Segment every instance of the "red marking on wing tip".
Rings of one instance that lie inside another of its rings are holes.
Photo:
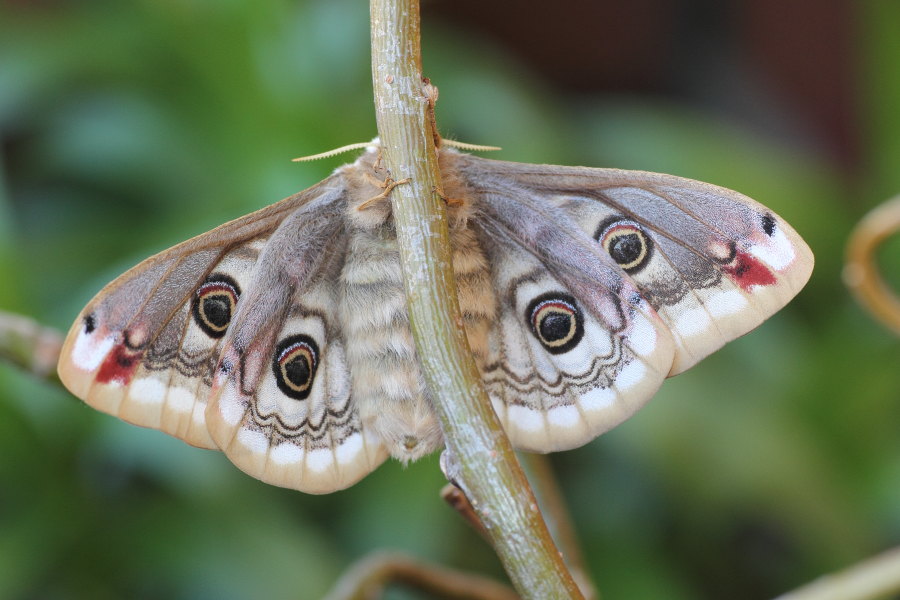
[[[734,259],[731,264],[724,267],[723,270],[739,285],[746,291],[751,287],[757,285],[765,286],[775,284],[777,280],[770,269],[763,263],[753,256],[745,252],[738,251]]]
[[[105,384],[115,382],[123,385],[127,384],[130,380],[143,352],[133,352],[128,350],[121,344],[117,344],[104,360],[96,376],[96,381]]]

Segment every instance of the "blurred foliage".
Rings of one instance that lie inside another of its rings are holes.
[[[566,97],[548,88],[500,50],[464,31],[424,25],[425,71],[442,89],[437,118],[446,136],[505,147],[496,157],[525,162],[602,165],[670,172],[734,188],[758,199],[788,219],[812,245],[818,262],[811,282],[793,303],[766,324],[667,384],[637,417],[583,448],[553,456],[593,573],[606,599],[765,598],[900,542],[900,343],[855,306],[839,281],[844,239],[864,211],[900,189],[900,57],[895,36],[900,4],[860,2],[859,89],[866,127],[864,164],[850,177],[810,152],[768,139],[708,111],[656,97]],[[64,329],[99,287],[147,255],[313,184],[340,163],[340,159],[296,166],[287,159],[374,137],[369,65],[367,7],[349,0],[290,2],[283,0],[97,0],[0,4],[0,128],[3,157],[0,186],[0,307]],[[405,469],[392,460],[351,489],[321,498],[269,487],[242,474],[222,456],[96,413],[63,392],[0,364],[0,598],[318,598],[353,560],[376,548],[395,548],[447,565],[503,575],[491,551],[437,496],[443,481],[435,455]],[[900,275],[897,244],[885,250],[885,268]],[[391,598],[419,598],[394,591]]]

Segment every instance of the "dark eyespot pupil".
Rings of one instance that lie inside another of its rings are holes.
[[[584,319],[576,301],[572,296],[561,291],[551,291],[532,299],[527,308],[524,316],[530,328],[532,334],[545,350],[551,354],[557,355],[569,352],[579,344],[584,334]]]
[[[319,358],[319,351],[318,346],[312,338],[303,334],[296,334],[283,339],[277,346],[273,355],[272,368],[277,386],[284,395],[295,400],[306,400],[312,392]]]
[[[304,356],[298,356],[283,365],[284,375],[289,382],[298,387],[302,387],[307,384],[311,375],[308,359]]]
[[[85,317],[84,322],[84,329],[87,334],[91,334],[96,328],[96,323],[95,318],[93,314],[90,314]]]
[[[191,310],[195,323],[205,334],[215,339],[221,338],[225,335],[233,317],[233,313],[241,293],[239,286],[231,277],[220,273],[212,273],[197,290],[192,303]]]
[[[539,327],[541,337],[548,342],[554,342],[565,338],[571,331],[571,315],[559,313],[551,313],[541,320]]]
[[[609,253],[614,260],[620,264],[629,264],[640,258],[643,247],[643,243],[638,233],[630,233],[617,236],[610,242],[609,249]]]
[[[231,305],[228,298],[222,295],[212,295],[202,300],[202,305],[204,316],[209,323],[217,328],[223,328],[227,327],[231,319]]]

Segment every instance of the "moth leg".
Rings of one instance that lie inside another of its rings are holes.
[[[383,188],[382,192],[358,205],[356,209],[360,211],[367,209],[377,202],[388,198],[393,189],[399,185],[410,182],[411,178],[406,178],[395,182],[390,176],[386,177],[384,181],[380,181],[373,176],[367,173],[366,176],[376,187]]]
[[[455,198],[449,197],[444,194],[439,190],[437,188],[433,188],[433,192],[437,194],[444,202],[447,207],[451,208],[455,208],[463,206],[466,204],[466,200],[459,198]]]
[[[368,172],[364,172],[363,175],[368,182],[373,186],[381,189],[385,188],[388,180],[391,178],[388,176],[383,180],[376,176]],[[379,155],[377,161],[380,161],[381,158],[379,150]]]
[[[438,100],[439,94],[438,88],[431,83],[430,79],[423,77],[423,91],[427,104],[427,115],[433,138],[435,149],[440,149],[442,145],[442,138],[438,131],[435,115],[435,107]]]
[[[379,145],[377,149],[376,159],[372,165],[372,170],[377,172],[382,169],[381,164],[383,155],[381,146]]]

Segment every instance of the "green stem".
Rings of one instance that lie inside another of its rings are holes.
[[[421,71],[418,0],[371,0],[372,64],[376,114],[383,162],[394,180],[410,180],[392,190],[391,199],[408,300],[410,322],[423,372],[442,427],[453,481],[468,495],[515,587],[526,598],[583,598],[553,543],[532,492],[489,401],[468,345],[459,309],[449,246],[449,235],[433,136]]]

